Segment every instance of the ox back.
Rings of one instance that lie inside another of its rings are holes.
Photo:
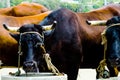
[[[6,8],[2,8],[0,9],[0,13],[1,15],[10,16],[14,16],[18,17],[27,16],[36,15],[44,12],[49,11],[46,7],[40,4],[34,3],[29,3],[23,2],[18,5],[13,7]]]

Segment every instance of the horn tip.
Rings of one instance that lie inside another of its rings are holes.
[[[57,21],[54,21],[54,23],[57,23]]]
[[[86,22],[88,25],[92,25],[91,24],[87,19]]]
[[[9,30],[7,26],[5,25],[7,24],[3,24],[3,27],[7,30]]]

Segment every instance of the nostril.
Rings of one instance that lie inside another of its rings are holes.
[[[26,61],[28,62],[24,62],[24,66],[29,67],[30,67],[34,66],[34,62],[32,61]]]
[[[33,61],[27,61],[23,63],[23,69],[26,73],[29,72],[39,72],[38,65],[37,67],[37,62]]]
[[[116,64],[119,65],[120,63],[120,58],[117,58],[116,60]]]
[[[120,61],[120,58],[117,58],[116,61]]]
[[[111,64],[111,66],[115,67],[116,65],[117,67],[120,66],[120,58],[114,58],[112,59],[108,59]]]

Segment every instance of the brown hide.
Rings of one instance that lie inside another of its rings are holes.
[[[46,12],[39,14],[31,16],[18,17],[8,16],[4,16],[0,15],[0,23],[3,24],[4,23],[10,26],[15,26],[19,27],[25,24],[36,24],[43,20],[45,16],[46,17],[51,11],[47,11],[49,12]]]
[[[117,16],[120,15],[120,4],[110,4],[112,5],[108,5],[103,7],[99,9],[94,10],[86,13],[77,13],[79,17],[80,21],[80,25],[85,29],[83,30],[87,30],[84,32],[88,35],[91,35],[87,38],[91,38],[92,40],[92,37],[94,42],[94,39],[96,39],[95,43],[99,38],[97,37],[100,37],[96,35],[100,35],[100,34],[103,30],[105,27],[103,26],[91,26],[86,24],[86,20],[90,20],[90,21],[94,20],[92,21],[97,20],[107,20],[113,17],[113,16]],[[98,43],[100,42],[99,40]],[[98,38],[96,38],[94,37],[96,37]]]
[[[12,10],[13,10],[13,16],[26,16],[39,14],[44,12],[48,11],[48,9],[42,5],[35,3],[22,3],[16,6],[14,6]]]
[[[103,57],[103,49],[101,47],[101,33],[105,28],[105,26],[91,26],[87,24],[86,25],[86,20],[91,20],[89,21],[95,20],[93,21],[98,20],[107,20],[113,17],[114,16],[120,16],[120,4],[111,4],[109,5],[108,5],[98,9],[85,13],[77,13],[79,17],[80,24],[79,24],[81,27],[82,28],[81,32],[82,36],[81,34],[83,41],[82,39],[83,49],[84,58],[83,63],[83,67],[90,67],[92,66],[97,67],[99,63],[99,60],[97,59],[101,59],[102,61]]]
[[[12,8],[14,7],[10,7],[8,8],[0,8],[0,15],[3,15],[12,16]]]
[[[26,2],[19,4],[19,5],[7,8],[2,8],[0,9],[0,13],[1,15],[14,16],[18,17],[25,16],[35,15],[38,14],[48,11],[48,9],[42,5],[41,4],[33,3],[27,3]]]
[[[17,56],[18,46],[16,40],[13,39],[9,34],[9,32],[4,29],[2,25],[4,23],[10,26],[17,26],[19,27],[25,24],[29,24],[33,23],[31,24],[36,24],[40,22],[41,21],[43,21],[41,20],[51,12],[49,11],[47,12],[46,12],[36,15],[32,16],[20,17],[6,16],[0,15],[0,60],[2,60],[4,64],[2,65],[13,65],[11,66],[17,65]]]

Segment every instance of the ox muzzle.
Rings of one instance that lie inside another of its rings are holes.
[[[24,69],[26,73],[29,72],[39,72],[38,65],[37,67],[37,62],[35,61],[27,61],[23,63],[23,71]]]
[[[120,67],[120,58],[116,58],[114,59],[108,59],[108,60],[110,63],[112,67]]]

